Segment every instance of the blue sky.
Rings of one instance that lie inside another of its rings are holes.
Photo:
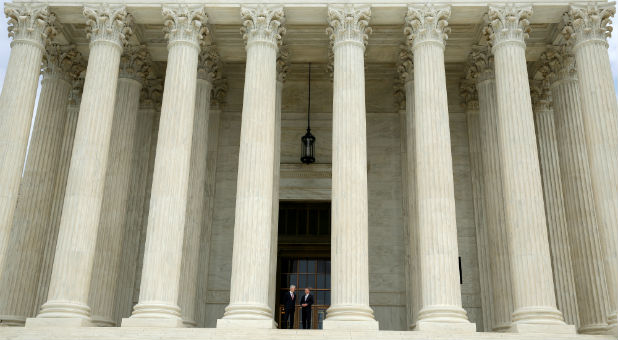
[[[10,39],[8,38],[6,18],[3,13],[3,4],[1,5],[2,11],[0,14],[0,85],[4,82],[4,78],[9,57],[10,49]],[[617,99],[618,97],[618,24],[614,19],[614,26],[616,29],[610,40],[610,45],[609,52],[612,69],[612,73],[614,81],[614,90],[615,88]]]

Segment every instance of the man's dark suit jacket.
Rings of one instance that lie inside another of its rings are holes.
[[[296,293],[294,293],[294,298],[293,300],[290,294],[290,291],[288,291],[283,294],[282,303],[284,305],[284,309],[287,311],[293,310],[295,309],[296,301]]]
[[[307,305],[306,307],[302,307],[302,310],[305,311],[310,311],[313,303],[314,303],[313,295],[311,294],[310,293],[305,301],[305,295],[303,294],[300,302],[301,306],[306,303]]]

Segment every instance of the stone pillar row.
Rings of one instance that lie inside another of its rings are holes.
[[[208,234],[209,177],[210,94],[218,73],[218,58],[213,48],[202,49],[207,31],[204,6],[178,5],[162,7],[169,54],[159,124],[152,111],[138,109],[143,82],[151,86],[149,56],[144,46],[128,46],[133,19],[124,6],[104,4],[84,7],[91,50],[80,103],[67,106],[71,90],[77,88],[84,70],[79,53],[71,48],[47,43],[54,34],[54,17],[44,5],[6,4],[12,48],[0,105],[0,320],[5,325],[58,326],[116,325],[123,306],[116,297],[129,295],[132,268],[138,263],[137,254],[125,254],[122,245],[138,244],[140,231],[145,236],[139,300],[130,318],[122,319],[122,327],[173,327],[196,326],[200,245]],[[525,54],[531,7],[509,4],[489,7],[486,35],[493,53],[474,51],[469,75],[468,120],[473,155],[474,193],[479,244],[489,244],[489,260],[483,267],[484,287],[491,291],[482,302],[494,315],[484,319],[495,331],[573,333],[557,306],[585,333],[616,333],[618,288],[618,161],[618,105],[613,95],[606,41],[613,6],[571,6],[564,32],[569,52],[543,56],[556,112],[545,105],[550,99],[539,96],[533,111]],[[423,331],[475,332],[462,306],[457,263],[458,254],[454,188],[444,57],[450,11],[448,5],[409,5],[405,21],[406,48],[401,65],[406,102],[406,197],[412,272],[418,273],[412,283],[411,328]],[[279,47],[285,32],[282,6],[257,5],[240,7],[247,53],[237,187],[230,302],[217,328],[272,328],[274,324],[274,281],[277,236],[281,95],[288,53]],[[333,64],[332,304],[323,325],[325,329],[379,329],[369,303],[367,161],[364,80],[364,54],[369,33],[370,7],[347,4],[327,7]],[[45,67],[28,163],[21,177],[41,60]],[[149,199],[146,181],[134,169],[145,169],[150,161],[153,169]],[[577,301],[554,293],[554,277],[560,288],[577,292]],[[158,136],[150,136],[151,124],[140,129],[140,118],[158,126]],[[156,138],[156,159],[151,149],[137,144]],[[148,201],[147,217],[141,216],[143,199]],[[27,319],[43,300],[38,317]],[[128,268],[119,259],[130,256]]]
[[[81,54],[71,46],[63,46],[55,44],[48,44],[43,59],[44,63],[41,91],[35,124],[33,129],[28,160],[21,183],[11,231],[8,236],[7,257],[1,270],[0,281],[0,323],[8,325],[22,325],[35,307],[37,286],[45,248],[45,243],[49,235],[48,222],[52,207],[56,179],[59,175],[60,157],[62,150],[64,128],[68,117],[67,107],[73,83],[84,69]]]

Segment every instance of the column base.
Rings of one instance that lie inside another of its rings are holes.
[[[45,328],[49,327],[60,328],[88,327],[97,327],[89,319],[77,318],[66,318],[44,317],[39,317],[35,318],[29,318],[26,320],[25,327],[30,328]]]
[[[432,321],[418,320],[415,326],[414,331],[426,332],[457,333],[476,333],[476,324],[469,322],[444,322]]]
[[[273,319],[237,319],[223,318],[217,320],[216,328],[225,329],[273,329],[277,327]]]
[[[560,324],[538,324],[532,323],[514,322],[509,330],[510,333],[534,333],[557,334],[577,334],[576,329],[574,325]]]
[[[1,316],[0,317],[0,326],[11,327],[23,327],[25,324],[27,318],[22,316],[12,315],[3,315]]]
[[[171,318],[160,318],[138,317],[132,317],[128,318],[123,318],[121,323],[121,327],[133,327],[156,328],[184,328],[185,326],[181,319]]]
[[[92,321],[92,323],[98,327],[115,327],[116,325],[116,323],[110,319],[100,316],[96,316],[96,315],[91,317]]]
[[[379,331],[379,322],[375,320],[352,321],[340,320],[329,320],[327,319],[323,321],[323,329],[326,330],[372,330]]]
[[[580,328],[576,330],[582,334],[595,335],[612,335],[611,331],[612,327],[606,324],[592,324],[594,325],[589,325],[581,327]]]

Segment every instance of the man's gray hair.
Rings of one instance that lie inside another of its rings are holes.
[[[296,286],[292,284],[291,286],[290,284],[290,288],[296,288]]]

